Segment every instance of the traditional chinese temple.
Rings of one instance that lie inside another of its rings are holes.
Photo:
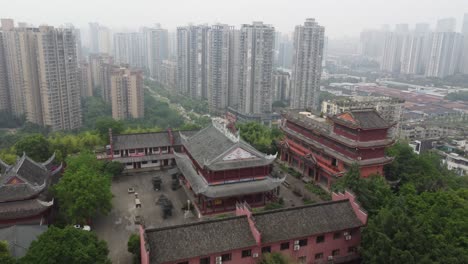
[[[51,183],[56,181],[63,166],[54,164],[55,155],[45,162],[41,163],[36,162],[24,154],[18,159],[14,165],[10,165],[0,160],[0,227],[9,226],[19,224],[48,224],[50,210],[54,202],[49,196],[47,191]]]
[[[217,263],[250,264],[258,263],[264,253],[278,252],[289,257],[298,263],[360,263],[359,248],[361,240],[361,228],[367,224],[367,214],[356,201],[352,193],[332,193],[332,201],[276,210],[254,213],[246,203],[238,203],[235,208],[236,216],[187,224],[147,229],[140,228],[141,264],[202,264]]]
[[[383,175],[383,165],[390,163],[393,159],[385,155],[385,149],[394,143],[388,132],[394,124],[388,123],[374,109],[365,109],[363,110],[354,110],[329,117],[322,118],[309,112],[289,111],[285,112],[280,127],[285,134],[285,138],[281,143],[281,161],[285,162],[303,175],[308,177],[325,187],[329,188],[332,182],[343,175],[354,163],[358,164],[362,178],[374,174]]]
[[[182,152],[174,152],[176,164],[182,175],[182,180],[197,209],[199,214],[211,214],[234,210],[237,202],[247,202],[253,207],[265,205],[267,201],[276,199],[279,185],[284,181],[284,177],[280,177],[279,173],[274,172],[272,164],[277,155],[268,155],[260,152],[240,138],[239,132],[233,132],[227,128],[227,122],[222,119],[214,119],[211,125],[191,136],[185,135],[184,132],[180,132],[182,147]]]

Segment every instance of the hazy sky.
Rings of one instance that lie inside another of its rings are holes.
[[[407,23],[411,25],[418,22],[426,22],[434,25],[437,19],[445,17],[456,17],[458,30],[461,26],[463,13],[468,13],[468,0],[163,0],[39,0],[0,0],[0,18],[12,18],[16,21],[33,23],[34,25],[45,24],[56,26],[66,23],[72,23],[78,27],[87,27],[88,22],[94,21],[113,28],[127,28],[131,29],[158,23],[171,30],[180,25],[184,25],[190,22],[211,24],[219,22],[233,25],[237,27],[241,24],[259,21],[274,25],[280,32],[292,32],[295,25],[300,24],[308,17],[316,18],[321,25],[325,26],[326,34],[332,38],[344,36],[356,36],[364,28],[374,28],[384,24]]]

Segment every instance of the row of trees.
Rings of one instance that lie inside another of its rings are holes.
[[[337,182],[333,187],[335,191],[350,189],[356,194],[361,204],[369,213],[368,226],[363,230],[362,247],[363,258],[366,263],[468,263],[468,249],[465,235],[468,231],[468,182],[466,177],[458,177],[442,166],[439,159],[432,153],[416,155],[408,145],[403,143],[399,143],[388,149],[388,154],[395,157],[395,161],[384,168],[386,173],[393,181],[393,188],[380,176],[376,175],[365,179],[360,178],[358,166],[353,166],[344,177]]]

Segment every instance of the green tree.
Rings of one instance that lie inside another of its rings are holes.
[[[109,264],[111,263],[107,256],[109,251],[108,250],[106,242],[98,239],[94,232],[85,231],[68,226],[63,229],[52,226],[45,232],[39,236],[37,240],[32,242],[26,255],[21,259],[21,263],[28,264],[61,264],[65,263],[70,264]]]
[[[124,129],[124,122],[115,120],[111,117],[100,117],[96,119],[96,123],[95,124],[96,128],[103,139],[107,139],[106,142],[108,142],[109,128],[111,128],[114,135],[115,134],[120,134]]]
[[[140,263],[141,259],[140,242],[140,236],[137,234],[131,234],[130,236],[127,245],[127,251],[133,254],[133,263]]]
[[[15,145],[16,153],[18,156],[22,156],[24,152],[28,156],[37,162],[42,162],[47,160],[52,154],[52,150],[50,144],[44,136],[40,134],[35,134],[33,135],[27,136],[19,140]]]
[[[105,173],[112,176],[112,177],[120,175],[124,169],[124,165],[122,163],[115,161],[109,161],[111,162],[106,162],[103,169]]]
[[[266,153],[270,154],[274,154],[278,151],[275,142],[275,141],[281,139],[282,135],[281,131],[275,128],[271,129],[259,123],[255,122],[249,122],[247,123],[238,124],[237,127],[240,131],[240,134],[243,140],[244,140],[253,146],[260,151]]]
[[[67,161],[67,167],[58,184],[55,185],[53,189],[60,205],[60,211],[62,215],[68,223],[83,223],[99,213],[105,214],[109,213],[112,207],[111,201],[112,195],[110,188],[111,184],[111,180],[109,176],[104,173],[104,167],[103,162],[90,159],[91,155],[88,153],[83,153],[76,157],[70,157]]]
[[[7,241],[0,241],[0,263],[5,264],[12,264],[16,263],[16,259],[11,256],[8,246]]]

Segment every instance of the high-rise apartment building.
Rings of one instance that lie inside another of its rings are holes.
[[[292,65],[293,51],[294,50],[293,46],[293,42],[289,34],[280,34],[278,51],[277,64],[276,62],[277,67],[288,69],[291,69]]]
[[[144,114],[143,87],[143,77],[142,72],[138,70],[134,70],[124,67],[118,67],[114,66],[110,78],[111,88],[110,86],[111,96],[112,114],[113,118],[118,120],[132,118],[142,118]]]
[[[468,74],[468,14],[467,12],[464,16],[461,33],[462,33],[463,37],[463,55],[460,68],[460,72],[464,74]]]
[[[40,86],[40,90],[43,118],[44,125],[49,126],[54,130],[70,130],[79,128],[81,124],[80,88],[79,84],[78,65],[76,51],[76,44],[74,32],[69,29],[57,29],[47,26],[41,26],[37,35],[38,75],[38,79]]]
[[[323,50],[324,40],[324,27],[320,26],[314,19],[310,18],[305,21],[304,25],[300,25],[296,26],[294,36],[294,54],[291,81],[290,107],[296,109],[319,109],[319,103],[320,81],[322,69]]]
[[[232,26],[219,24],[217,25],[213,25],[209,31],[208,36],[208,74],[207,78],[208,88],[208,102],[210,109],[210,111],[223,113],[228,106],[229,102],[228,95],[229,97],[229,91],[233,83],[231,73],[232,73],[233,61],[231,50],[233,49],[232,35],[234,30]]]
[[[104,98],[104,94],[101,79],[102,64],[111,64],[115,63],[113,57],[108,55],[109,54],[90,54],[89,58],[89,62],[91,73],[92,88],[101,96]]]
[[[394,73],[399,73],[401,69],[401,61],[403,45],[404,40],[408,33],[403,33],[402,31],[387,32],[385,38],[383,55],[380,67],[382,71]]]
[[[168,42],[168,33],[167,29],[163,29],[158,23],[155,27],[145,29],[145,38],[147,49],[147,64],[149,68],[149,72],[151,77],[157,79],[155,80],[161,81],[161,66],[163,61],[169,59]]]
[[[402,50],[401,55],[401,73],[408,74],[424,74],[427,64],[431,46],[430,47],[430,43],[431,34],[427,32],[421,32],[416,30],[410,34],[405,35],[403,38]]]
[[[85,61],[81,61],[79,64],[79,80],[81,95],[81,97],[88,97],[93,96],[92,76],[90,64],[89,63]]]
[[[274,40],[275,30],[273,26],[264,24],[261,22],[253,22],[253,24],[243,24],[240,30],[239,59],[239,75],[238,80],[239,96],[238,111],[245,114],[257,114],[270,113],[272,109],[272,77],[274,53]]]
[[[366,57],[377,61],[381,61],[383,56],[385,40],[386,32],[382,30],[364,30],[360,35],[360,47],[359,47],[361,55]]]
[[[9,112],[11,111],[9,90],[8,87],[8,77],[7,72],[6,61],[4,45],[4,38],[2,33],[0,30],[0,111],[4,111]],[[2,18],[2,25],[4,24]]]
[[[2,20],[2,46],[0,54],[0,69],[3,73],[1,85],[7,83],[7,91],[11,113],[17,116],[25,116],[28,121],[44,126],[50,127],[53,131],[78,129],[81,125],[80,91],[75,32],[69,28],[58,29],[48,26],[42,26],[38,28],[30,27],[19,27],[15,28],[12,20]]]
[[[273,101],[289,101],[290,97],[290,83],[291,81],[290,76],[291,76],[290,72],[283,70],[278,70],[280,69],[273,71]]]
[[[178,74],[178,87],[180,92],[188,95],[194,98],[203,98],[207,99],[208,95],[207,85],[208,55],[208,43],[207,38],[209,27],[204,25],[197,26],[177,27],[177,52]]]
[[[115,63],[120,64],[128,64],[132,67],[139,68],[145,68],[147,58],[145,57],[144,48],[144,37],[143,33],[135,32],[131,33],[118,33],[114,34],[114,55]]]
[[[90,52],[93,53],[104,53],[111,54],[112,46],[112,38],[110,29],[107,28],[102,26],[97,23],[89,23],[90,43]]]
[[[437,21],[436,30],[434,31],[439,32],[455,32],[456,24],[456,19],[451,17],[447,18],[440,19]]]
[[[432,41],[431,50],[425,76],[430,77],[437,77],[442,78],[456,73],[460,64],[461,57],[463,44],[463,37],[460,33],[452,32],[435,32],[432,37]]]
[[[175,61],[167,60],[163,60],[160,67],[161,67],[160,76],[160,83],[165,86],[166,89],[171,91],[175,91],[177,83],[177,64]]]

